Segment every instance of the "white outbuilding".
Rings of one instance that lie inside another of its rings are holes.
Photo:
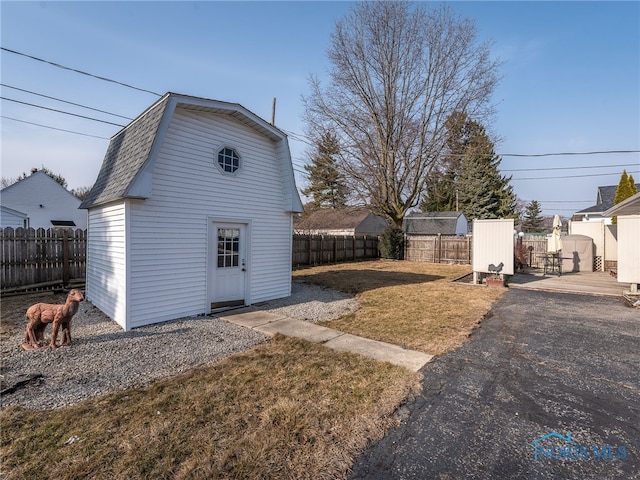
[[[617,244],[617,255],[618,259],[617,266],[617,281],[623,283],[630,283],[630,293],[637,295],[640,293],[638,287],[640,284],[640,192],[619,203],[606,211],[606,214],[610,216],[617,216],[618,233]]]
[[[280,130],[238,104],[167,93],[111,139],[96,182],[81,207],[88,210],[87,270],[86,298],[126,330],[163,321],[210,312],[219,308],[243,305],[289,296],[291,292],[292,217],[303,210],[296,187],[287,136]]]

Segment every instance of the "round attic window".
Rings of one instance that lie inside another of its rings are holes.
[[[235,173],[239,168],[240,161],[237,152],[233,149],[225,147],[218,151],[218,163],[220,167],[224,172],[231,173]]]

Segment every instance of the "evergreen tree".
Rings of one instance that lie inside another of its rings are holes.
[[[402,228],[391,222],[385,229],[380,237],[379,249],[382,258],[400,260],[404,260],[404,234]]]
[[[440,163],[426,182],[426,194],[420,205],[421,211],[454,211],[458,209],[457,181],[462,157],[464,153],[465,145],[464,138],[469,138],[467,116],[460,112],[455,112],[446,119],[447,143],[446,156],[441,159]]]
[[[637,189],[635,185],[635,182],[632,176],[627,174],[626,170],[623,170],[618,186],[615,193],[614,200],[614,205],[619,203],[632,196],[637,193]],[[617,223],[617,216],[612,217],[612,223],[615,224]]]
[[[632,175],[630,174],[629,173],[628,178],[629,188],[632,196],[638,193],[638,189],[637,189],[635,181]]]
[[[447,123],[448,135],[447,144],[449,155],[445,168],[444,179],[433,181],[432,190],[439,189],[442,194],[442,202],[435,205],[438,210],[455,210],[456,204],[469,220],[508,217],[516,217],[516,198],[510,183],[511,177],[502,177],[499,172],[500,157],[495,154],[494,145],[482,125],[468,118],[466,114],[458,112],[450,116]],[[431,207],[427,200],[422,204]]]
[[[522,231],[529,233],[539,233],[543,231],[544,220],[541,214],[541,208],[539,202],[534,199],[525,206],[522,223]]]
[[[301,191],[304,195],[312,197],[311,203],[312,208],[337,208],[345,206],[347,195],[347,189],[344,178],[338,170],[336,157],[339,152],[339,146],[337,138],[330,132],[324,132],[320,137],[316,145],[315,151],[311,157],[311,164],[303,166],[307,173],[307,178],[309,182],[309,186]]]

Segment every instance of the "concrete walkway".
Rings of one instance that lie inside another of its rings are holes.
[[[337,351],[347,351],[357,353],[379,361],[386,361],[398,366],[414,371],[418,371],[434,357],[418,351],[408,350],[398,346],[353,335],[305,321],[290,318],[263,311],[256,311],[249,308],[245,308],[225,313],[219,317],[223,320],[238,325],[269,335],[281,334],[286,336],[300,338],[311,342],[318,343]]]

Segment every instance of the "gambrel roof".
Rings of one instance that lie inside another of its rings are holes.
[[[274,142],[279,143],[278,157],[285,193],[286,211],[301,212],[303,207],[296,189],[287,136],[282,131],[238,104],[183,95],[169,92],[146,110],[112,138],[108,147],[98,177],[89,194],[79,207],[87,209],[126,198],[147,198],[151,195],[150,176],[157,151],[160,147],[174,111],[178,107],[221,115],[227,115],[257,131]]]

